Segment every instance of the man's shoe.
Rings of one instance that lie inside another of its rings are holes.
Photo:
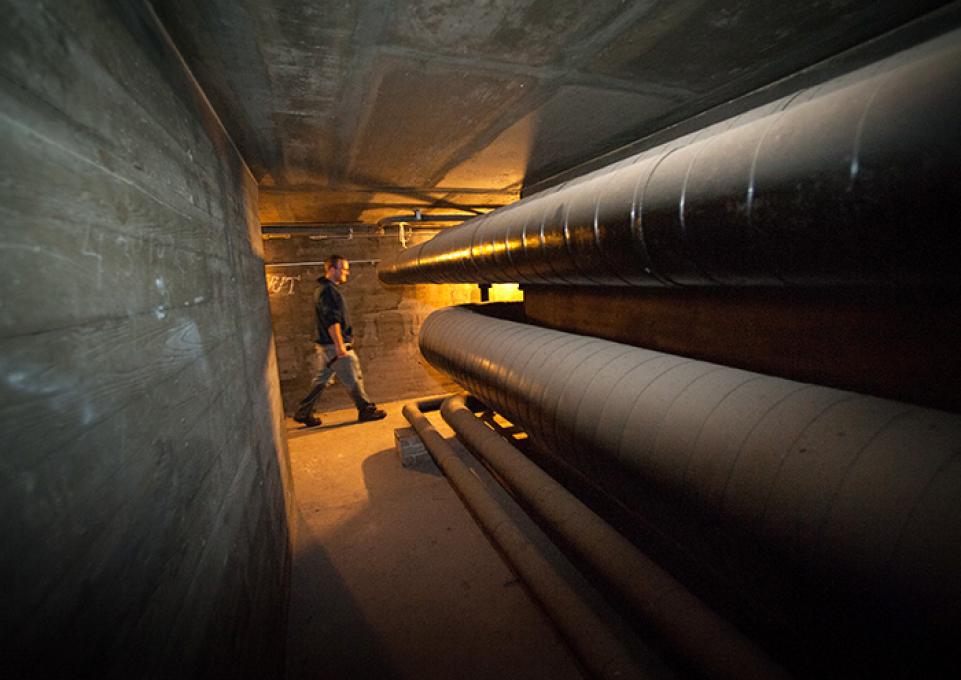
[[[307,427],[314,427],[322,425],[322,421],[314,416],[312,413],[306,415],[296,414],[293,416],[293,420],[306,426]]]
[[[379,420],[385,418],[387,414],[384,410],[378,408],[373,404],[369,404],[363,409],[359,411],[358,420],[361,422]]]

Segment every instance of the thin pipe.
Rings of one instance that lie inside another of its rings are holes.
[[[551,564],[533,546],[510,516],[498,503],[483,484],[457,456],[451,447],[430,423],[421,410],[436,408],[437,399],[406,403],[402,410],[404,416],[417,432],[432,457],[488,535],[497,545],[571,646],[576,655],[594,677],[608,679],[644,679],[663,675],[650,666],[643,667],[638,664],[624,645]]]
[[[714,612],[577,498],[476,417],[466,404],[463,396],[455,395],[444,401],[440,409],[443,418],[476,454],[490,465],[512,490],[569,545],[582,560],[614,587],[630,606],[661,634],[680,659],[703,677],[736,680],[783,678],[789,677],[761,649]]]
[[[416,228],[419,223],[446,222],[463,222],[468,219],[472,219],[472,215],[458,214],[433,214],[429,213],[425,214],[416,209],[413,213],[388,216],[380,218],[376,221],[377,226],[382,227],[389,224],[404,224]],[[475,216],[479,213],[477,211],[473,211]]]
[[[301,261],[299,262],[290,262],[264,263],[264,267],[284,267],[307,266],[324,266],[326,261]],[[350,264],[355,265],[359,265],[363,264],[368,265],[375,265],[379,263],[380,259],[364,259],[360,260],[350,260]]]

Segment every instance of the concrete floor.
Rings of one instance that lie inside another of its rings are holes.
[[[321,414],[325,426],[307,430],[288,419],[288,432],[298,518],[296,530],[288,640],[287,679],[360,677],[436,679],[531,678],[582,678],[578,665],[543,614],[495,551],[432,460],[404,469],[394,446],[394,428],[409,427],[400,412],[404,402],[386,404],[387,420],[358,424],[353,410]],[[440,432],[451,435],[438,413],[428,414]]]

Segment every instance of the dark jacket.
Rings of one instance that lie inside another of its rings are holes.
[[[331,345],[335,343],[328,332],[328,328],[335,323],[340,324],[344,342],[349,343],[352,339],[352,329],[350,325],[347,307],[342,295],[334,284],[324,276],[317,279],[320,284],[314,293],[314,302],[317,327],[317,335],[316,342],[325,345]]]

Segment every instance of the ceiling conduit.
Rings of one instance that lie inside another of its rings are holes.
[[[692,563],[720,571],[718,587],[748,601],[769,589],[775,609],[805,614],[795,625],[801,636],[820,635],[827,645],[855,646],[860,634],[870,657],[882,666],[921,644],[923,657],[960,666],[955,641],[961,617],[961,416],[863,395],[786,380],[597,339],[493,318],[460,307],[432,312],[420,330],[420,348],[429,362],[526,431],[536,446],[582,471],[594,472],[608,465],[617,468],[616,500],[645,514],[644,520],[694,556]],[[822,658],[832,650],[820,648]]]
[[[384,283],[496,283],[665,286],[826,285],[958,285],[961,202],[961,32],[955,31],[918,47],[649,150],[464,223],[398,255],[378,270]]]

